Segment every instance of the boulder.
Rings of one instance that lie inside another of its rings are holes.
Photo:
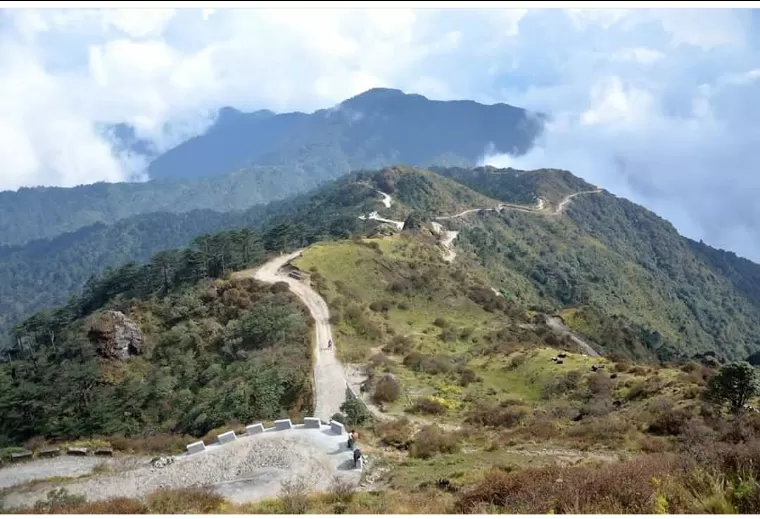
[[[133,355],[139,355],[143,353],[143,335],[136,324],[119,311],[110,310],[95,316],[91,322],[88,338],[95,344],[97,354],[103,358],[118,360],[126,360]]]
[[[173,457],[169,456],[170,457],[156,457],[151,460],[151,465],[155,468],[163,468],[175,462]]]

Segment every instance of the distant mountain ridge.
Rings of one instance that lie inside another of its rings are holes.
[[[400,163],[419,166],[474,166],[487,148],[506,153],[525,153],[543,128],[543,117],[506,104],[485,105],[470,101],[437,101],[391,89],[372,89],[332,107],[309,114],[298,112],[279,114],[266,110],[244,113],[229,107],[220,109],[216,122],[203,134],[188,140],[154,158],[147,169],[152,182],[85,185],[72,188],[23,188],[15,192],[0,192],[0,245],[18,245],[41,238],[50,238],[100,222],[108,224],[136,215],[157,211],[180,213],[198,209],[221,211],[244,210],[254,205],[304,192],[356,169],[374,169]],[[115,125],[108,130],[116,141],[116,148],[151,159],[153,151],[148,143],[140,140],[129,125]]]

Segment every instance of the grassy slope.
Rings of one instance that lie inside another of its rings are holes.
[[[590,358],[571,352],[561,366],[550,360],[561,351],[571,351],[571,346],[539,326],[530,331],[529,313],[516,307],[496,308],[476,303],[467,297],[468,288],[487,281],[484,272],[470,262],[448,265],[439,260],[439,251],[424,235],[400,235],[378,239],[322,243],[307,250],[296,266],[311,271],[317,289],[324,295],[334,314],[340,316],[334,330],[339,355],[346,361],[367,365],[372,376],[364,398],[372,401],[373,386],[383,373],[393,373],[404,390],[395,402],[384,404],[385,416],[401,418],[396,422],[385,422],[371,430],[362,430],[367,452],[382,459],[388,471],[383,478],[386,486],[399,492],[397,511],[416,506],[409,499],[435,499],[420,489],[443,477],[460,486],[478,485],[493,467],[518,474],[530,467],[600,463],[656,452],[676,452],[679,439],[700,430],[701,442],[732,434],[727,421],[715,421],[704,411],[699,396],[712,370],[695,363],[669,368]],[[411,263],[420,281],[411,297],[388,289],[401,278],[412,276]],[[460,425],[464,422],[469,429],[424,437],[424,423]],[[434,413],[420,411],[415,405],[423,397],[444,404]],[[333,503],[326,497],[313,500],[311,510],[332,510]],[[369,305],[381,301],[388,311],[374,312]],[[471,371],[471,382],[464,383],[463,370]],[[376,506],[362,499],[361,511]],[[423,361],[413,367],[408,359],[415,356]],[[397,339],[398,334],[412,339],[408,345]],[[604,367],[598,373],[591,370],[591,364]],[[432,445],[430,453],[418,445]],[[283,503],[269,503],[277,511]]]

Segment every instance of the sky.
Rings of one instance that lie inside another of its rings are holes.
[[[140,158],[115,152],[103,125],[127,122],[162,151],[203,130],[219,107],[232,106],[240,110],[309,111],[327,107],[373,87],[392,87],[438,99],[471,99],[485,103],[503,102],[550,114],[553,119],[535,148],[524,157],[483,156],[483,163],[529,169],[544,167],[565,168],[608,190],[642,204],[671,221],[684,234],[760,261],[760,202],[760,181],[755,171],[760,163],[760,34],[757,13],[749,10],[427,9],[328,10],[126,9],[5,9],[0,14],[0,190],[37,185],[69,186],[134,178],[144,165]]]

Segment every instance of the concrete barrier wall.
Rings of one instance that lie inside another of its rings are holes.
[[[306,428],[310,428],[319,429],[321,426],[321,421],[319,418],[311,417],[308,417],[304,418],[304,427]]]
[[[250,425],[246,426],[246,431],[249,436],[256,434],[263,433],[265,429],[264,430],[263,424],[259,423],[258,424]]]
[[[229,431],[224,433],[217,436],[217,442],[220,444],[224,444],[229,443],[235,440],[236,436],[234,431]]]
[[[243,436],[251,436],[271,432],[284,431],[303,428],[312,429],[323,429],[337,435],[347,434],[344,425],[333,420],[327,425],[322,424],[321,420],[315,417],[304,417],[304,424],[293,424],[290,419],[277,420],[274,427],[266,428],[260,423],[250,425],[246,426],[246,432]],[[233,430],[228,432],[218,435],[216,445],[221,445],[235,441],[238,437]],[[201,441],[186,445],[186,450],[187,454],[194,454],[205,451],[208,446]]]
[[[285,430],[292,429],[293,425],[290,419],[282,419],[284,420],[279,420],[275,421],[275,429],[278,430]]]
[[[188,455],[189,454],[193,454],[204,451],[206,447],[202,440],[197,442],[189,444],[186,447]]]

